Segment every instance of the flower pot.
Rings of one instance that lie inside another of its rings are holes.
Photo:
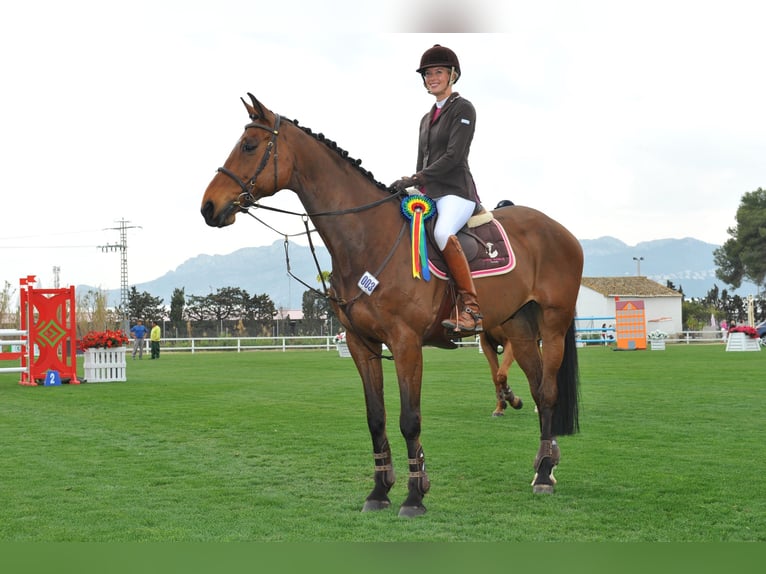
[[[96,382],[126,381],[126,347],[117,347],[115,348],[90,348],[85,350],[84,355],[84,377],[87,383]]]
[[[760,343],[758,337],[751,337],[745,333],[739,332],[734,332],[728,334],[726,351],[760,351]]]
[[[650,341],[650,346],[651,350],[663,350],[663,352],[666,348],[666,344],[664,339],[653,339],[651,340]]]
[[[346,343],[344,342],[340,342],[336,344],[336,347],[340,357],[350,358],[351,356],[350,352]]]

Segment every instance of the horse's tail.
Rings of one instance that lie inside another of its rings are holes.
[[[574,434],[579,431],[579,415],[578,411],[579,389],[579,372],[577,352],[575,337],[575,323],[573,320],[565,336],[564,354],[557,378],[558,397],[552,420],[552,433],[557,436]]]

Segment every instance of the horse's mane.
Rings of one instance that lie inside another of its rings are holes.
[[[337,145],[337,143],[329,139],[322,133],[314,133],[310,128],[300,125],[297,119],[291,120],[287,118],[282,118],[293,124],[305,133],[320,142],[324,144],[330,149],[337,153],[340,157],[346,160],[377,187],[382,190],[393,193],[393,191],[386,185],[375,179],[372,173],[361,166],[362,160],[351,157],[348,152]]]

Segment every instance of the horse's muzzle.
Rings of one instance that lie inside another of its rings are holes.
[[[209,200],[204,203],[201,209],[201,213],[207,225],[214,227],[224,227],[233,223],[235,218],[234,213],[235,210],[233,205],[229,205],[224,209],[220,211],[216,216],[215,211],[215,207],[212,201]]]

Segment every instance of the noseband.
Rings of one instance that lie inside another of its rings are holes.
[[[268,163],[272,153],[274,158],[274,190],[277,191],[277,187],[278,167],[277,138],[281,121],[279,114],[275,114],[275,123],[273,128],[266,125],[260,124],[254,121],[245,126],[245,130],[252,128],[259,128],[271,132],[271,137],[266,147],[266,150],[258,166],[254,175],[246,182],[240,178],[230,170],[224,167],[219,167],[217,171],[226,175],[236,182],[241,187],[242,191],[237,200],[232,203],[242,211],[246,211],[248,207],[254,205],[256,201],[252,193],[256,184],[256,180],[265,168]]]

